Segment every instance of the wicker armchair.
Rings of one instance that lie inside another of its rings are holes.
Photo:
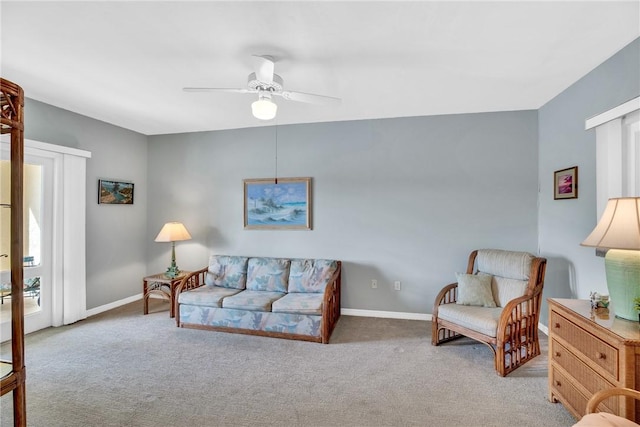
[[[586,413],[578,423],[574,424],[574,427],[579,427],[608,426],[613,427],[638,426],[638,424],[624,418],[609,413],[597,412],[597,408],[600,403],[610,397],[615,396],[624,396],[633,398],[639,401],[635,404],[640,405],[640,391],[627,388],[618,387],[601,390],[593,395],[589,400],[587,404]]]
[[[464,305],[458,299],[458,283],[453,283],[443,288],[436,297],[432,317],[432,345],[436,345],[465,336],[486,344],[493,352],[495,357],[494,367],[499,375],[504,376],[539,354],[538,326],[543,285],[546,266],[546,260],[524,252],[518,252],[486,249],[474,251],[470,254],[466,274],[468,278],[491,276],[487,279],[491,284],[490,295],[496,303],[488,306]],[[469,289],[465,283],[465,293]]]

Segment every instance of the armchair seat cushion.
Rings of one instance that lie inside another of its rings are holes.
[[[582,417],[580,421],[572,427],[592,427],[596,426],[601,427],[638,427],[638,424],[634,423],[634,422],[616,415],[607,413],[591,413],[593,414],[588,414]]]
[[[272,305],[272,311],[277,312],[297,314],[309,314],[320,315],[322,314],[323,294],[317,293],[310,293],[306,294],[302,293],[291,293],[274,302]]]
[[[243,310],[256,311],[270,312],[272,307],[273,302],[283,297],[286,294],[281,292],[259,291],[246,290],[231,296],[223,299],[222,304],[223,308],[239,309]]]
[[[222,307],[222,300],[227,297],[234,295],[242,291],[241,290],[232,288],[221,287],[217,286],[205,285],[187,292],[183,292],[178,295],[178,300],[180,304],[186,304],[200,306],[207,306]]]
[[[502,312],[502,307],[490,308],[478,306],[466,306],[453,303],[451,304],[443,304],[438,307],[438,318],[455,323],[466,328],[480,333],[490,337],[495,338],[497,334],[497,329],[498,321]]]

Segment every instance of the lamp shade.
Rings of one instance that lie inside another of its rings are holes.
[[[252,112],[255,117],[261,120],[269,120],[273,119],[276,115],[277,109],[277,104],[273,103],[270,99],[261,97],[260,99],[252,103]]]
[[[189,240],[192,238],[191,236],[183,224],[179,222],[169,222],[164,225],[159,233],[155,239],[156,242],[173,242],[178,241]]]
[[[640,250],[640,197],[629,197],[627,198],[613,198],[609,200],[602,216],[596,227],[592,232],[580,245],[587,246],[614,249]]]
[[[605,272],[608,288],[616,316],[629,320],[639,319],[639,314],[634,305],[634,300],[640,297],[640,197],[629,197],[627,198],[610,198],[600,220],[591,234],[582,242],[582,246],[591,246],[609,249],[605,256]]]

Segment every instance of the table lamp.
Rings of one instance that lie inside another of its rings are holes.
[[[170,278],[175,278],[181,273],[176,264],[175,249],[175,242],[178,241],[188,240],[192,238],[191,236],[183,224],[179,222],[168,222],[163,227],[155,239],[156,242],[171,242],[172,246],[172,260],[170,266],[165,273],[166,276]]]
[[[638,315],[634,306],[634,298],[640,297],[640,197],[610,198],[603,214],[593,231],[580,245],[609,249],[605,257],[605,269],[608,291],[613,302],[615,315],[628,320],[638,320]]]

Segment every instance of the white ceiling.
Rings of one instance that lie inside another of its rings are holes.
[[[538,108],[640,35],[640,1],[619,1],[516,2],[350,1],[245,2],[199,1],[84,2],[32,1],[1,2],[1,75],[21,85],[28,97],[148,135],[284,124]],[[250,105],[258,96],[249,94],[182,92],[183,86],[244,87],[252,67],[251,54],[272,55],[276,60],[276,72],[284,78],[285,89],[339,97],[344,101],[337,107],[319,106],[275,99],[279,107],[276,121],[262,122],[251,115]]]

